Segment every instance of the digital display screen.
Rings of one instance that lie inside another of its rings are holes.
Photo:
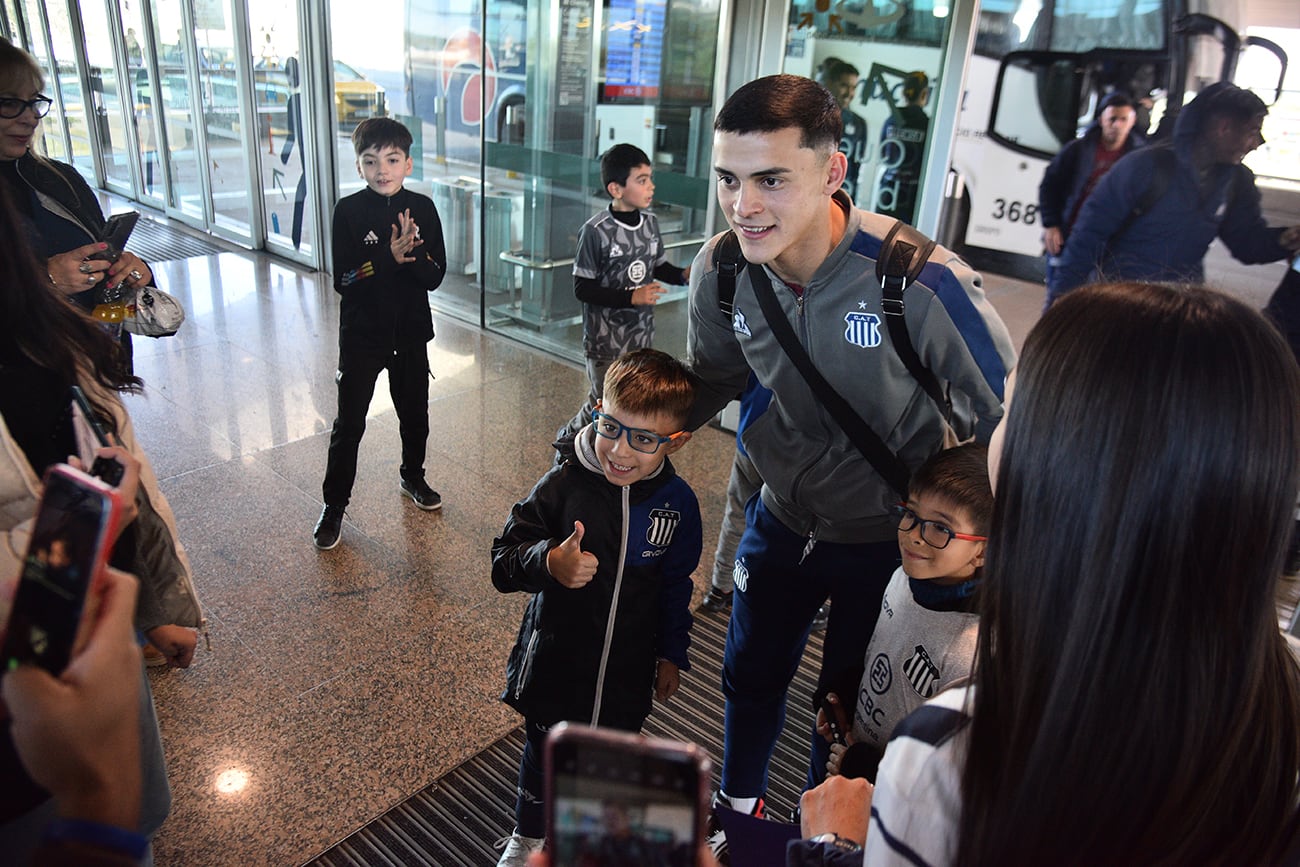
[[[658,98],[660,91],[660,76],[664,39],[666,0],[610,0],[606,38],[604,100],[632,102]]]
[[[696,813],[700,782],[693,765],[660,757],[587,745],[557,751],[554,757],[553,856],[556,866],[577,865],[584,867],[632,867],[694,863]]]
[[[105,523],[109,502],[103,495],[80,486],[63,475],[52,473],[48,477],[27,553],[8,626],[4,650],[5,663],[10,666],[23,662],[34,663],[57,675],[67,666],[87,589],[97,561],[97,552],[104,543]]]

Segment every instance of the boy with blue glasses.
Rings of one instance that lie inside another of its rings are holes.
[[[507,668],[507,687],[501,698],[525,716],[526,742],[520,768],[515,832],[504,840],[500,865],[521,865],[544,845],[543,757],[546,734],[559,721],[573,721],[637,732],[651,709],[651,696],[667,701],[679,687],[679,671],[688,670],[691,582],[703,546],[697,497],[667,459],[692,437],[682,427],[694,399],[694,379],[682,363],[661,351],[640,348],[611,364],[591,424],[555,445],[562,458],[513,509],[504,530],[492,545],[492,581],[499,591],[532,593]]]

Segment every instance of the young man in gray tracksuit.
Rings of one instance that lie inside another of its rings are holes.
[[[901,498],[860,453],[811,389],[769,329],[746,270],[737,275],[732,316],[720,310],[714,239],[703,248],[692,267],[689,360],[702,385],[687,429],[701,425],[743,389],[750,370],[774,394],[769,408],[743,434],[744,445],[764,480],[761,496],[752,501],[737,556],[735,597],[724,657],[723,690],[726,697],[726,734],[719,801],[745,813],[761,814],[770,758],[782,725],[786,692],[802,655],[814,613],[829,596],[834,601],[824,643],[823,672],[835,672],[862,660],[888,579],[900,561],[891,509]],[[894,220],[855,209],[840,187],[847,167],[839,148],[840,109],[826,89],[801,76],[777,75],[751,82],[732,95],[715,120],[714,162],[719,202],[747,262],[763,267],[782,312],[818,370],[908,468],[915,468],[944,445],[945,423],[942,412],[903,365],[886,327],[875,261]],[[986,440],[1002,413],[1002,389],[1016,356],[1007,329],[985,297],[979,276],[951,252],[936,246],[922,272],[903,292],[907,330],[920,360],[972,415],[978,436]],[[825,742],[813,733],[810,781],[820,780],[825,764]],[[716,851],[725,848],[725,837],[711,833]]]

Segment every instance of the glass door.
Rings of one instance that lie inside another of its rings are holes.
[[[306,64],[297,3],[267,4],[250,4],[249,13],[256,118],[259,190],[266,249],[313,266],[318,245],[314,203],[308,201],[308,191],[319,187],[310,181],[316,169],[312,151],[312,100],[307,97],[310,64]]]
[[[858,207],[891,215],[933,233],[938,199],[935,182],[926,183],[927,169],[942,161],[929,159],[936,112],[955,110],[955,93],[942,93],[939,84],[950,58],[949,47],[954,18],[949,12],[961,4],[937,0],[855,7],[840,3],[830,9],[818,0],[796,0],[790,5],[783,71],[820,80],[839,100],[846,129],[841,147],[848,157],[850,174],[844,185]],[[961,57],[958,53],[956,74],[946,79],[955,88],[960,80]],[[936,208],[922,208],[925,193]]]
[[[118,0],[117,8],[126,64],[126,74],[123,79],[123,102],[128,111],[125,119],[134,132],[137,186],[136,199],[161,209],[165,201],[165,177],[160,160],[161,131],[160,126],[155,43],[145,24],[144,11],[139,0]]]
[[[200,228],[207,228],[211,219],[207,193],[206,150],[201,124],[202,114],[193,95],[200,93],[197,54],[192,25],[187,27],[183,0],[152,0],[149,6],[151,35],[157,62],[156,88],[153,93],[152,107],[158,123],[158,145],[153,156],[155,173],[161,169],[165,177],[166,202],[165,209],[168,215]],[[146,164],[146,183],[150,175]]]
[[[132,171],[134,150],[127,125],[128,119],[134,117],[130,83],[117,73],[120,67],[115,55],[114,32],[104,0],[87,0],[80,4],[81,25],[89,89],[85,96],[86,108],[89,114],[91,135],[101,154],[104,185],[109,189],[130,198],[134,193]]]
[[[214,0],[194,6],[194,22],[199,92],[195,107],[201,116],[201,134],[206,140],[206,171],[212,209],[212,230],[242,243],[254,246],[254,219],[260,224],[261,216],[254,214],[250,184],[254,173],[250,164],[254,146],[249,121],[251,117],[251,72],[247,58],[247,30],[242,28],[242,0],[237,8],[230,0]]]

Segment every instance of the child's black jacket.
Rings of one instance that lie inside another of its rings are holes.
[[[585,428],[574,443],[557,444],[565,461],[547,473],[524,501],[515,505],[503,533],[492,545],[492,581],[501,592],[533,592],[507,665],[507,687],[501,698],[532,721],[542,724],[574,720],[637,731],[650,711],[657,657],[667,659],[688,671],[691,577],[701,555],[702,535],[697,499],[666,458],[656,474],[625,488],[606,481],[593,452],[591,428]],[[598,557],[598,569],[591,583],[579,589],[564,588],[546,569],[546,554],[572,533],[575,519],[584,525],[583,549]],[[597,683],[605,650],[609,650],[596,720]],[[625,528],[627,541],[622,570],[618,569]]]

